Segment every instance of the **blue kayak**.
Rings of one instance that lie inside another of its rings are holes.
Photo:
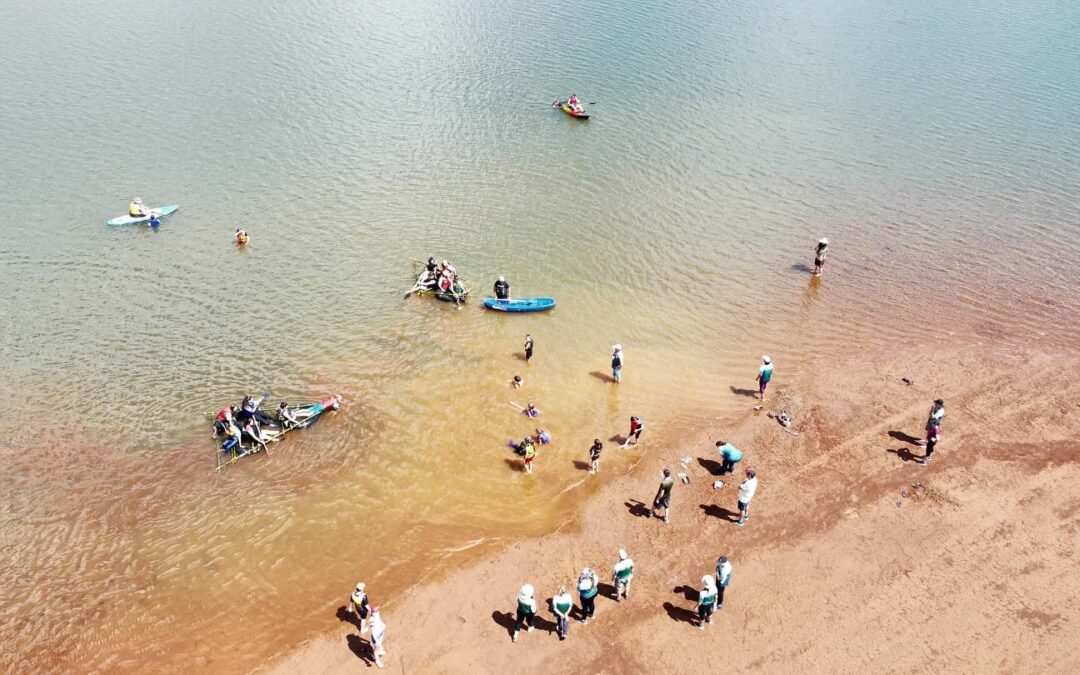
[[[179,205],[167,205],[155,208],[150,210],[150,215],[142,216],[133,216],[127,215],[109,220],[106,223],[111,226],[136,224],[150,221],[153,213],[157,215],[159,219],[169,215],[178,210]]]
[[[554,299],[549,297],[522,298],[507,300],[501,300],[491,297],[485,297],[483,303],[486,308],[498,311],[509,312],[532,312],[545,311],[554,308],[556,303]]]

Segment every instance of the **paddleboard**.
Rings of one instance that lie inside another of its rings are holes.
[[[107,224],[111,226],[136,224],[151,221],[151,215],[136,217],[127,215],[107,220]],[[157,214],[160,219],[167,216],[178,210],[179,205],[167,205],[158,207],[150,210]]]

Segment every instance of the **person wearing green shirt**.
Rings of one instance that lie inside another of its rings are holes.
[[[581,620],[581,624],[587,624],[589,619],[594,615],[595,609],[595,599],[599,589],[599,578],[591,568],[585,567],[578,579],[577,586],[582,607],[583,618]]]
[[[573,600],[571,595],[566,591],[565,587],[561,586],[557,594],[552,599],[552,608],[556,618],[556,623],[557,633],[560,640],[564,640],[568,637],[569,623],[569,614],[573,606]]]
[[[628,599],[629,588],[633,577],[634,562],[628,556],[625,550],[620,549],[618,552],[619,560],[615,565],[613,569],[613,580],[616,592],[616,602],[620,601],[620,597]]]
[[[721,475],[728,473],[733,473],[736,464],[743,459],[743,453],[734,446],[723,441],[717,441],[716,444],[717,451],[721,457],[722,461],[722,465],[720,471]]]
[[[712,624],[711,618],[717,601],[717,589],[713,578],[709,575],[702,576],[702,588],[699,592],[698,621],[698,626],[700,630],[704,630],[705,624]]]
[[[515,626],[512,635],[512,641],[516,642],[518,634],[524,625],[530,633],[533,629],[533,625],[536,609],[536,604],[533,586],[525,583],[522,587],[517,597],[517,609]]]

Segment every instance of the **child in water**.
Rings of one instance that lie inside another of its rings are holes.
[[[511,383],[512,387],[516,389],[521,387],[524,383],[523,379],[519,375],[515,375]]]
[[[528,417],[533,418],[537,417],[541,413],[533,404],[529,403],[526,408],[524,408],[522,412]]]

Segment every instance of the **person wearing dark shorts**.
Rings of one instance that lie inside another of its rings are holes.
[[[594,439],[594,442],[589,451],[590,461],[590,473],[596,474],[599,470],[599,461],[603,447],[602,442],[598,439]]]
[[[630,416],[630,431],[625,441],[621,445],[622,449],[628,447],[633,440],[635,445],[639,442],[644,425],[640,418],[636,416]]]
[[[932,418],[928,421],[927,428],[927,432],[924,456],[922,460],[923,464],[929,463],[935,450],[936,444],[939,441],[941,432],[941,424],[939,420]]]
[[[699,592],[698,619],[698,625],[699,629],[704,630],[706,623],[711,624],[712,620],[711,618],[717,603],[717,591],[715,583],[713,579],[709,574],[702,577],[702,588]]]
[[[815,254],[814,271],[814,276],[820,276],[823,271],[825,264],[829,242],[827,237],[823,237],[819,242],[816,248]]]
[[[363,582],[356,584],[355,589],[350,598],[349,610],[358,619],[361,634],[366,633],[368,629],[367,623],[369,615],[369,600],[365,592],[366,586]]]
[[[531,335],[527,333],[524,344],[524,349],[525,359],[528,364],[533,356],[534,345],[534,341]]]
[[[674,479],[669,468],[663,469],[663,477],[653,502],[652,516],[661,517],[658,512],[661,507],[664,511],[662,518],[664,523],[669,523],[670,507],[671,490],[674,484]]]

